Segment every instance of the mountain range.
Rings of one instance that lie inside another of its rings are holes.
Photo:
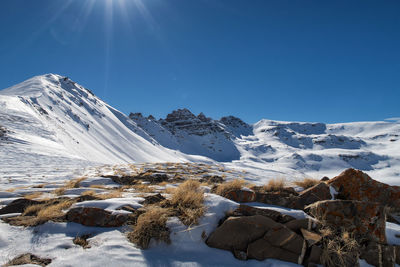
[[[66,77],[54,74],[39,75],[12,87],[0,91],[0,178],[16,179],[22,178],[21,169],[28,169],[33,177],[42,177],[43,171],[53,167],[54,175],[60,175],[66,170],[93,165],[139,162],[195,162],[216,163],[231,168],[241,169],[250,177],[279,177],[294,178],[307,176],[318,177],[334,175],[346,168],[351,167],[366,171],[386,182],[396,183],[400,175],[400,123],[391,121],[341,123],[333,124],[302,122],[286,122],[263,119],[253,124],[249,124],[236,117],[228,116],[213,120],[202,113],[196,115],[187,109],[180,109],[173,111],[164,118],[157,119],[152,116],[145,117],[140,113],[132,113],[127,116],[98,98],[89,90]]]

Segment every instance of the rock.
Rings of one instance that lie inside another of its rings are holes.
[[[325,176],[322,178],[321,178],[320,182],[321,181],[325,182],[330,180],[329,177]]]
[[[298,209],[302,209],[306,206],[321,200],[328,200],[332,199],[332,198],[329,187],[325,182],[322,182],[312,187],[305,190],[299,194],[299,197],[294,207]]]
[[[141,174],[130,176],[132,175],[125,175],[121,176],[113,175],[104,175],[100,177],[108,178],[112,179],[113,182],[123,185],[134,185],[138,183],[144,182],[148,182],[152,184],[159,183],[166,181],[169,179],[168,175],[164,173],[160,173],[152,172],[148,171],[150,172],[140,173]]]
[[[300,229],[304,229],[311,230],[313,225],[313,221],[311,219],[305,218],[307,219],[298,219],[292,220],[284,224],[285,226],[293,231],[298,232],[300,233]]]
[[[387,205],[391,207],[396,208],[400,207],[400,186],[390,186],[372,179],[368,175],[361,171],[353,169],[347,169],[338,176],[331,179],[328,183],[331,186],[338,192],[337,198],[341,199],[352,200],[356,200],[368,202],[377,202],[383,205]]]
[[[240,214],[246,216],[261,215],[270,218],[275,221],[281,223],[286,223],[294,220],[296,219],[291,216],[282,214],[279,212],[274,210],[261,208],[257,208],[242,204],[236,209],[238,210],[234,211],[238,213],[236,214]]]
[[[264,235],[263,239],[267,240],[269,244],[273,246],[278,247],[296,254],[297,255],[301,255],[303,249],[303,245],[304,241],[302,237],[298,235],[294,232],[287,228],[282,225],[278,226],[271,229]]]
[[[294,208],[298,200],[298,196],[295,195],[285,191],[275,191],[277,192],[256,193],[256,199],[255,201],[268,204],[286,207],[290,208]]]
[[[18,265],[33,264],[43,266],[45,266],[51,263],[52,261],[51,259],[45,258],[41,258],[37,256],[30,253],[26,253],[16,257],[3,266],[13,266]]]
[[[261,238],[252,243],[248,245],[247,253],[248,257],[262,261],[263,260],[271,258],[274,259],[301,264],[299,258],[300,256],[295,253],[286,250],[272,245],[265,239]]]
[[[122,225],[129,220],[129,215],[125,214],[113,214],[110,212],[99,208],[87,207],[78,207],[70,209],[67,213],[66,216],[67,221],[72,222],[79,223],[86,226],[110,227],[118,227]]]
[[[382,245],[375,242],[369,242],[369,243],[361,248],[360,257],[360,258],[365,260],[368,263],[375,266],[389,267],[393,266],[394,267],[396,262],[396,249],[394,246]]]
[[[153,204],[158,203],[164,200],[165,200],[165,196],[164,198],[160,193],[157,194],[144,197],[145,200],[140,203],[144,205],[149,204]]]
[[[21,199],[17,199],[13,201],[6,206],[0,209],[0,215],[4,214],[17,213],[23,213],[25,209],[29,206],[34,205],[41,204],[42,202],[23,198]]]
[[[303,237],[307,242],[308,246],[310,247],[317,243],[321,241],[322,237],[322,236],[316,233],[303,229],[301,229],[301,232]]]
[[[202,183],[204,182],[214,184],[219,183],[223,183],[224,181],[224,180],[221,176],[215,175],[205,175],[198,181]]]
[[[236,258],[240,260],[247,260],[247,253],[244,251],[238,250],[234,250],[233,253],[235,257]]]
[[[310,266],[310,264],[321,264],[321,260],[320,259],[323,251],[321,247],[314,245],[311,248],[310,253],[306,261],[307,265]]]
[[[366,239],[384,244],[386,243],[385,226],[386,221],[385,208],[381,206],[377,203],[348,200],[328,200],[317,202],[307,207],[307,210],[317,219],[323,224],[335,228],[342,227],[344,228],[355,236],[356,240],[362,240]]]
[[[237,202],[243,203],[244,202],[254,202],[256,199],[256,193],[252,191],[246,190],[231,190],[233,191],[228,191],[228,192],[224,194],[224,197],[234,201]]]
[[[230,217],[219,227],[212,233],[210,235],[206,242],[208,246],[232,251],[237,250],[246,251],[248,244],[254,241],[263,237],[268,230],[274,227],[278,227],[281,225],[269,218],[259,215],[254,216],[238,217]]]
[[[394,247],[395,249],[395,253],[396,257],[395,260],[396,264],[399,264],[400,266],[400,246],[396,246]]]

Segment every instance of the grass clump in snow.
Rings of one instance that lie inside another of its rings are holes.
[[[172,193],[169,203],[177,213],[179,217],[183,224],[188,225],[198,224],[198,219],[203,215],[205,211],[204,200],[204,193],[200,186],[200,182],[193,180],[188,180],[178,186]]]
[[[332,267],[351,266],[355,266],[358,260],[359,256],[359,245],[357,241],[347,231],[343,231],[337,235],[329,235],[324,237],[323,245],[323,249],[321,257],[321,262],[323,266]],[[330,231],[331,234],[335,231]]]
[[[81,196],[90,196],[96,199],[103,200],[114,198],[120,198],[122,197],[122,193],[119,189],[115,189],[107,192],[101,193],[97,193],[93,190],[88,190],[81,193]]]
[[[162,241],[168,244],[170,243],[170,231],[166,224],[168,218],[171,214],[171,211],[169,209],[161,208],[156,206],[152,206],[147,209],[147,211],[139,216],[132,232],[128,233],[128,237],[129,241],[135,244],[142,249],[146,249],[149,247],[150,241],[153,238],[158,241]]]
[[[320,183],[320,180],[312,178],[309,178],[307,177],[301,180],[295,181],[292,183],[295,184],[295,185],[303,188],[304,190],[312,187]]]
[[[267,192],[271,192],[271,191],[275,192],[276,191],[280,191],[284,189],[287,184],[286,180],[283,178],[275,178],[277,179],[272,179],[267,182],[262,188],[263,191]]]
[[[218,185],[216,189],[215,188],[215,193],[222,196],[225,196],[228,192],[242,189],[246,184],[246,181],[245,181],[241,179],[237,179]]]
[[[45,258],[41,258],[37,256],[30,253],[26,253],[16,257],[3,266],[7,266],[26,265],[30,264],[33,265],[46,266],[52,262],[52,260],[50,259]]]
[[[78,177],[80,178],[73,179],[69,181],[63,186],[59,188],[55,189],[53,193],[59,196],[64,195],[66,190],[69,189],[75,188],[79,188],[82,181],[86,179],[86,177]]]
[[[84,235],[75,237],[73,240],[73,243],[76,245],[78,245],[85,249],[89,248],[91,247],[88,241],[86,240],[91,236],[87,234]]]

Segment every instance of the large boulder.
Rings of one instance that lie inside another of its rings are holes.
[[[328,200],[317,202],[307,207],[307,211],[317,219],[324,225],[334,228],[341,227],[354,234],[355,238],[358,240],[365,240],[365,239],[384,244],[386,243],[385,227],[386,219],[386,209],[377,203],[356,201],[352,200]]]
[[[324,182],[322,182],[318,184],[301,192],[298,199],[295,204],[294,208],[301,209],[302,209],[306,206],[321,200],[328,200],[332,199],[332,195],[331,195],[329,186]]]
[[[40,204],[43,202],[28,199],[22,198],[21,199],[17,199],[13,201],[6,206],[0,209],[0,215],[4,214],[17,213],[23,213],[28,206]]]
[[[113,214],[112,212],[104,210],[99,208],[89,207],[78,207],[70,209],[67,213],[66,216],[67,221],[72,222],[79,223],[86,226],[110,227],[117,227],[121,226],[128,221],[130,215],[126,214]]]
[[[360,258],[365,260],[368,263],[374,266],[394,267],[396,262],[396,247],[388,245],[382,245],[375,242],[370,242],[368,243],[362,247],[360,253]]]
[[[230,217],[219,227],[212,233],[210,235],[206,242],[208,246],[216,248],[234,251],[235,250],[246,251],[248,244],[254,241],[263,237],[267,231],[275,227],[279,227],[281,224],[278,223],[269,218],[259,215],[254,216],[236,217]]]
[[[377,202],[383,205],[387,205],[396,209],[400,207],[400,186],[391,186],[374,180],[365,173],[359,170],[351,169],[347,169],[339,175],[326,182],[338,192],[337,199],[356,200],[368,202]]]
[[[273,191],[275,192],[257,193],[256,196],[256,201],[262,203],[274,205],[286,207],[290,208],[294,208],[299,198],[298,196],[289,192],[285,191]]]
[[[223,195],[224,197],[234,201],[237,202],[243,203],[248,202],[252,202],[256,200],[256,193],[253,191],[248,190],[244,190],[240,189],[241,190],[232,190],[227,192]]]
[[[280,225],[271,229],[261,238],[249,244],[247,251],[248,257],[260,260],[271,258],[287,261],[300,264],[303,262],[304,256],[306,252],[306,243],[303,238],[284,226]]]
[[[286,223],[295,220],[295,218],[289,215],[283,214],[277,211],[265,208],[258,208],[250,206],[243,204],[242,204],[235,210],[235,214],[237,214],[241,216],[248,216],[261,215],[270,218],[275,221],[281,223]]]

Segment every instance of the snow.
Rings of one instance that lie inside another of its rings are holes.
[[[82,86],[65,77],[53,73],[35,77],[0,92],[0,207],[24,195],[34,192],[44,192],[43,197],[72,178],[85,177],[80,188],[67,189],[65,195],[76,196],[87,190],[105,191],[94,186],[118,187],[112,180],[101,176],[115,174],[114,165],[129,175],[131,171],[127,163],[136,163],[135,168],[147,171],[147,163],[159,163],[173,170],[174,166],[164,165],[168,162],[184,162],[203,163],[209,174],[223,176],[227,180],[240,178],[257,185],[263,185],[271,179],[283,178],[289,181],[310,177],[319,179],[324,176],[333,177],[349,167],[361,169],[374,179],[393,185],[400,185],[400,120],[328,124],[301,122],[284,122],[264,119],[251,125],[231,116],[215,120],[200,114],[196,116],[187,110],[182,110],[165,119],[157,120],[136,115],[129,117],[107,104]],[[13,227],[0,221],[0,264],[21,253],[29,252],[54,259],[51,266],[81,265],[86,266],[115,266],[150,265],[203,266],[207,265],[294,266],[298,265],[271,260],[242,262],[235,259],[230,252],[210,248],[205,245],[201,234],[209,235],[226,213],[239,204],[210,193],[210,187],[205,187],[207,212],[198,225],[189,229],[176,218],[169,219],[168,223],[172,230],[172,245],[155,244],[147,251],[140,250],[128,242],[125,235],[127,228],[105,228],[87,227],[72,223],[49,223],[33,228]],[[138,209],[143,198],[131,193],[124,193],[123,197],[97,201],[88,201],[75,204],[75,206],[98,207],[114,212],[126,212],[117,209],[126,204]],[[296,218],[308,217],[303,211],[289,209],[258,203],[249,203],[255,207],[273,209]],[[72,244],[72,238],[85,233],[91,233],[90,243],[93,248],[85,250]],[[400,225],[387,223],[386,233],[390,244],[400,245],[399,238],[394,236],[400,232]],[[187,178],[193,178],[193,168],[181,173]],[[337,193],[331,188],[332,198]],[[166,185],[160,189],[177,185]]]

